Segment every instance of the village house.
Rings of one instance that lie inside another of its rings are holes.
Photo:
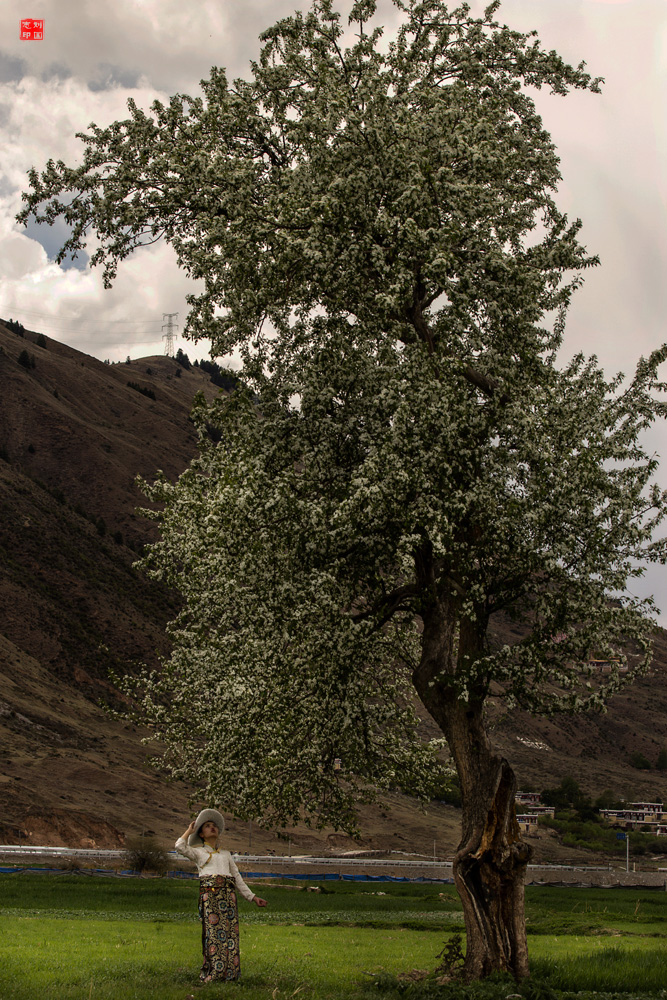
[[[629,667],[627,663],[621,663],[617,660],[593,659],[587,660],[587,665],[603,675],[610,674],[617,669],[620,676],[628,673]]]
[[[539,815],[535,813],[527,813],[523,814],[517,814],[517,821],[523,833],[527,833],[536,832],[538,825]]]
[[[517,806],[526,807],[531,811],[517,812],[517,820],[523,832],[528,833],[535,832],[537,828],[540,816],[548,815],[553,816],[555,813],[555,807],[540,804],[540,793],[517,791],[515,798],[515,802]]]
[[[517,791],[515,798],[516,804],[531,806],[538,805],[540,802],[540,793],[536,792],[531,792]]]
[[[643,827],[649,827],[651,832],[658,836],[667,835],[667,828],[662,821],[666,819],[662,802],[632,802],[626,804],[623,809],[615,810],[608,809],[600,811],[602,816],[613,825],[620,826],[626,829],[639,829]]]

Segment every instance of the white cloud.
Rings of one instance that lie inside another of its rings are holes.
[[[82,351],[102,359],[121,360],[128,356],[139,357],[163,353],[163,313],[178,313],[179,334],[183,328],[185,317],[185,296],[197,288],[177,266],[174,253],[169,246],[163,244],[154,248],[139,250],[122,268],[112,289],[104,289],[100,271],[95,269],[83,271],[72,269],[64,271],[52,263],[4,280],[0,294],[0,315],[20,318],[27,327],[42,331]],[[178,334],[178,345],[195,357],[207,356],[208,344],[187,345]],[[16,237],[41,250],[38,244],[23,237]]]
[[[192,286],[176,266],[173,253],[164,245],[140,251],[120,266],[115,288],[105,292],[98,270],[57,267],[50,259],[64,231],[20,233],[14,221],[29,166],[43,167],[50,157],[74,165],[83,150],[75,135],[93,121],[102,126],[126,115],[129,95],[144,109],[157,97],[162,100],[179,91],[194,94],[212,65],[226,67],[230,78],[247,75],[249,59],[258,57],[258,32],[299,6],[305,10],[308,0],[202,0],[197,5],[176,0],[118,0],[114,5],[84,4],[79,0],[32,0],[29,16],[45,18],[44,42],[21,43],[17,23],[25,13],[24,4],[9,0],[0,11],[0,27],[7,83],[0,83],[0,274],[0,316],[13,316],[88,353],[114,360],[162,352],[162,312],[177,312],[181,331],[186,315],[185,296]],[[667,127],[664,114],[667,86],[667,3],[656,0],[505,0],[496,17],[523,32],[537,27],[542,43],[575,64],[585,59],[592,74],[606,77],[602,96],[577,92],[564,99],[538,93],[538,107],[561,155],[563,178],[558,200],[572,218],[583,218],[582,241],[602,258],[602,266],[592,271],[573,301],[566,338],[565,352],[597,353],[608,371],[633,371],[637,356],[654,348],[665,338],[667,239]],[[399,16],[389,0],[381,0],[380,10],[389,38]],[[666,595],[660,602],[667,608],[665,573],[663,568],[651,570],[650,583]],[[667,433],[663,425],[652,433],[651,443],[667,457]],[[192,356],[203,356],[205,349],[179,342]],[[481,14],[489,0],[472,0],[473,13]]]
[[[64,160],[72,165],[81,159],[82,143],[74,136],[93,120],[103,125],[127,114],[126,100],[130,94],[144,107],[157,98],[167,98],[143,81],[140,88],[129,91],[120,88],[93,92],[78,77],[44,82],[28,76],[19,82],[0,85],[0,144],[6,152],[2,161],[2,197],[0,201],[0,273],[5,279],[0,287],[0,315],[21,317],[27,325],[46,332],[89,354],[114,359],[162,352],[162,312],[180,312],[181,330],[185,316],[185,295],[195,287],[177,267],[173,252],[166,245],[140,251],[122,267],[113,290],[104,291],[100,269],[66,270],[50,261],[41,244],[23,234],[13,219],[21,206],[21,190],[28,187],[26,171],[32,164],[41,170],[49,158]]]
[[[641,340],[641,349],[651,348],[660,330],[665,309],[662,274],[665,261],[664,144],[664,53],[660,46],[667,30],[664,0],[640,0],[626,4],[591,3],[587,0],[506,0],[497,16],[524,31],[536,26],[544,42],[575,63],[585,56],[592,72],[607,76],[602,97],[580,92],[563,99],[538,94],[539,107],[561,153],[564,178],[559,200],[573,217],[582,216],[584,243],[603,258],[603,267],[589,274],[585,287],[574,299],[568,334],[568,351],[580,348],[595,350],[610,367],[627,367]],[[128,95],[144,108],[182,88],[193,93],[213,63],[227,66],[230,76],[246,73],[248,60],[259,52],[258,33],[265,25],[293,11],[294,0],[250,0],[242,5],[226,0],[207,0],[195,6],[171,0],[122,0],[110,7],[82,5],[76,0],[37,0],[32,16],[45,17],[45,43],[21,43],[9,29],[3,46],[11,57],[27,59],[29,75],[19,82],[0,85],[0,142],[3,148],[0,208],[0,235],[16,229],[14,220],[29,165],[40,167],[51,157],[73,164],[81,157],[82,145],[73,135],[95,120],[100,126],[126,116]],[[91,91],[87,83],[106,74],[136,79],[136,85]],[[62,231],[46,234],[32,231],[53,255]],[[38,76],[56,66],[72,76],[44,81]],[[395,24],[396,8],[382,0],[382,20]],[[165,288],[174,287],[170,272],[157,272],[154,279]],[[480,14],[488,0],[474,0],[473,10]],[[142,299],[153,302],[162,297],[144,290]]]
[[[74,136],[76,132],[86,131],[92,120],[103,126],[116,119],[128,117],[127,100],[131,95],[141,106],[147,106],[157,98],[165,99],[167,95],[155,89],[144,79],[140,81],[140,86],[131,90],[121,88],[91,92],[82,79],[73,77],[63,80],[53,79],[45,83],[33,76],[26,76],[21,81],[0,84],[0,134],[3,151],[1,168],[3,177],[2,215],[5,221],[21,207],[20,193],[27,185],[26,171],[32,166],[41,171],[49,159],[63,159],[72,167],[82,160],[83,143]]]
[[[0,278],[7,280],[20,280],[46,268],[48,262],[46,253],[40,244],[17,232],[10,232],[0,238]]]
[[[172,93],[192,90],[212,65],[228,66],[232,76],[245,74],[249,59],[258,55],[258,32],[280,17],[291,13],[298,4],[293,0],[202,0],[196,3],[184,3],[180,0],[117,0],[112,4],[83,3],[79,0],[32,0],[30,17],[44,18],[44,39],[40,42],[22,42],[19,38],[19,19],[26,14],[22,4],[6,4],[0,17],[3,51],[14,60],[25,60],[29,74],[40,78],[54,72],[71,74],[83,80],[98,84],[109,78],[129,83],[133,76],[145,76],[158,88]]]

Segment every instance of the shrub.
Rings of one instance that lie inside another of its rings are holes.
[[[601,820],[584,822],[577,819],[575,811],[562,812],[555,817],[546,816],[539,819],[540,825],[555,830],[561,838],[563,845],[601,852],[612,855],[625,854],[626,848],[625,842],[617,839],[618,828]],[[661,843],[661,839],[639,831],[630,831],[628,835],[630,842],[630,849],[633,854],[643,854],[648,852],[663,853],[667,852],[667,837]]]
[[[620,809],[623,805],[622,800],[618,799],[611,790],[606,789],[602,792],[595,801],[594,804],[595,808],[599,810],[608,809]]]
[[[140,872],[149,871],[162,875],[169,869],[169,859],[165,851],[154,838],[146,836],[137,836],[127,840],[123,857],[123,861],[131,870]]]
[[[7,328],[11,330],[19,336],[23,337],[25,329],[23,325],[17,321],[10,318],[5,324]]]
[[[151,388],[132,381],[128,381],[127,386],[149,398],[155,400],[156,398],[155,392]]]
[[[238,377],[233,374],[230,370],[221,368],[216,362],[211,362],[204,359],[199,362],[200,369],[210,375],[211,382],[215,385],[229,392],[233,392],[240,384]]]
[[[657,770],[663,771],[667,770],[667,748],[663,747],[660,751],[657,758],[655,766]]]
[[[436,956],[442,960],[435,973],[446,978],[455,978],[457,974],[461,971],[464,961],[464,954],[462,946],[462,938],[461,934],[454,934],[441,952]]]
[[[461,807],[462,803],[462,794],[458,775],[454,774],[440,787],[434,791],[433,798],[437,800],[456,807]]]
[[[46,349],[47,345],[46,338],[41,332],[37,337],[36,344],[40,347]]]
[[[647,758],[639,751],[635,751],[630,755],[629,763],[634,767],[638,769],[651,769],[651,765]]]
[[[23,349],[18,357],[18,363],[28,370],[31,368],[35,368],[35,359],[33,355],[30,355],[26,349]]]
[[[576,814],[576,818],[585,821],[597,821],[597,814],[589,795],[585,794],[576,781],[568,776],[563,779],[558,787],[551,789],[544,789],[541,793],[541,800],[544,804],[554,806],[557,812],[571,810]]]

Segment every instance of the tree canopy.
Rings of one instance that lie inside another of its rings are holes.
[[[521,878],[529,855],[514,820],[512,767],[494,752],[485,730],[485,703],[491,695],[539,712],[594,708],[649,662],[653,604],[626,591],[648,560],[665,561],[665,541],[655,539],[667,498],[653,481],[657,461],[642,448],[641,434],[665,409],[658,372],[666,347],[639,361],[634,379],[607,379],[594,358],[557,363],[567,307],[584,269],[598,262],[578,242],[579,227],[556,208],[559,158],[530,97],[531,88],[598,90],[600,81],[495,20],[497,2],[476,18],[465,4],[450,11],[441,0],[392,0],[403,16],[397,36],[387,44],[373,23],[374,0],[359,0],[350,7],[353,42],[329,0],[314,0],[312,7],[269,28],[250,79],[232,82],[215,67],[197,99],[179,95],[145,113],[130,102],[130,119],[84,133],[85,155],[80,167],[50,162],[41,176],[32,170],[23,218],[52,221],[61,214],[73,229],[62,254],[80,249],[92,233],[109,283],[120,261],[139,245],[164,237],[205,290],[191,297],[187,334],[213,338],[213,356],[240,355],[244,388],[195,409],[201,452],[177,483],[144,484],[162,534],[145,561],[149,571],[179,587],[185,607],[171,627],[175,650],[163,669],[132,686],[144,717],[164,742],[172,773],[204,782],[209,797],[227,809],[284,823],[299,817],[354,829],[355,802],[371,788],[397,786],[426,797],[438,771],[439,741],[423,741],[414,707],[415,690],[446,739],[462,784],[463,834],[454,869],[466,916],[469,976],[502,968],[527,973]],[[596,673],[593,657],[611,660],[611,674]]]

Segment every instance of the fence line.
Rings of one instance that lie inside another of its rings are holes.
[[[452,870],[453,861],[392,859],[333,857],[326,858],[305,856],[271,855],[254,855],[232,852],[234,859],[242,865],[252,864],[271,865],[291,865],[307,867],[314,867],[392,868],[437,870],[442,869]],[[11,855],[19,857],[42,856],[99,859],[107,860],[122,859],[127,853],[123,850],[111,850],[19,845],[0,845],[0,855]],[[611,870],[611,865],[588,866],[569,864],[528,864],[528,870],[539,871],[586,871],[597,872]],[[177,851],[164,852],[173,858],[181,858]]]

